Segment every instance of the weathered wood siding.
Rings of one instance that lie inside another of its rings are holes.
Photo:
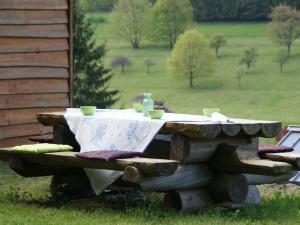
[[[60,111],[71,105],[70,100],[72,73],[70,69],[72,66],[71,54],[72,56],[71,23],[72,25],[71,14],[72,3],[71,0],[0,0],[0,147],[24,143],[28,142],[27,137],[51,132],[51,129],[44,127],[38,123],[35,114],[39,112],[54,111]]]

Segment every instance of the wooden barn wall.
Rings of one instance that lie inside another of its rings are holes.
[[[60,111],[71,105],[70,99],[72,74],[72,63],[72,39],[71,41],[72,25],[71,12],[72,4],[71,0],[0,0],[0,147],[9,146],[24,143],[28,143],[28,137],[51,132],[51,129],[40,125],[36,119],[35,113],[49,111]]]

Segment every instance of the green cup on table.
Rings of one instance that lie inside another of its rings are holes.
[[[96,111],[97,107],[95,106],[82,106],[81,105],[80,110],[83,114],[85,116],[90,116],[94,115],[94,114]]]
[[[203,108],[203,115],[209,117],[211,117],[212,114],[216,112],[220,113],[218,112],[220,112],[220,108]]]
[[[133,106],[134,110],[139,113],[142,112],[142,104],[140,103],[134,103]]]

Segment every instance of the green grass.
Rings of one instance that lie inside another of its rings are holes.
[[[248,206],[247,208],[238,210],[230,210],[212,209],[203,211],[196,214],[187,214],[163,208],[161,204],[162,200],[162,195],[146,195],[147,203],[142,205],[130,204],[129,198],[118,202],[99,201],[99,199],[94,199],[82,201],[67,201],[58,203],[51,200],[49,196],[49,178],[22,178],[10,171],[4,163],[0,163],[0,224],[11,225],[67,225],[83,225],[87,224],[91,225],[102,224],[108,225],[129,224],[177,225],[187,224],[191,225],[195,224],[216,225],[255,224],[259,225],[268,224],[299,224],[300,216],[300,194],[299,190],[291,189],[286,190],[273,187],[267,187],[261,188],[263,198],[261,206]]]
[[[221,108],[223,113],[233,117],[261,119],[276,120],[282,121],[286,124],[295,124],[300,123],[300,101],[298,88],[300,80],[300,41],[296,42],[293,48],[292,56],[283,74],[279,74],[279,66],[273,61],[279,47],[268,39],[267,32],[267,23],[245,23],[208,23],[196,24],[195,28],[208,37],[216,33],[223,33],[228,41],[228,45],[221,49],[221,57],[217,61],[215,74],[209,77],[199,78],[194,89],[188,89],[188,80],[175,80],[167,73],[165,63],[170,51],[165,43],[159,43],[143,40],[141,48],[137,50],[131,49],[128,43],[110,36],[107,22],[95,25],[96,36],[98,43],[107,42],[108,53],[105,61],[108,65],[113,57],[120,54],[128,56],[133,61],[133,66],[127,70],[125,74],[121,74],[119,69],[115,69],[115,75],[111,83],[111,87],[121,90],[121,99],[114,107],[131,107],[130,99],[146,91],[152,92],[155,99],[165,100],[168,106],[176,112],[202,114],[202,108],[217,106]],[[242,89],[238,89],[236,74],[239,60],[244,50],[254,45],[258,50],[259,57],[256,65],[242,80]],[[146,74],[143,62],[146,57],[152,57],[157,63],[150,74]],[[91,14],[90,17],[98,16],[110,17],[106,14]]]

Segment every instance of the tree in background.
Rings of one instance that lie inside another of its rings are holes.
[[[280,73],[283,73],[283,69],[284,65],[288,63],[289,56],[287,52],[284,50],[280,50],[277,55],[275,59],[275,61],[280,67]]]
[[[111,14],[110,23],[110,28],[111,34],[117,37],[127,41],[131,44],[134,49],[140,48],[140,42],[143,36],[145,30],[147,17],[147,13],[150,7],[150,3],[146,0],[120,0],[114,7]]]
[[[219,51],[220,47],[225,46],[226,46],[227,42],[227,41],[223,34],[217,34],[213,36],[212,36],[210,40],[210,47],[214,49],[217,57],[219,57]]]
[[[287,48],[287,53],[289,57],[291,53],[291,48],[296,39],[300,38],[300,11],[298,11],[294,8],[291,7],[287,5],[280,5],[278,6],[273,8],[270,17],[272,21],[269,26],[269,30],[270,38],[276,42],[280,44],[285,45]]]
[[[174,45],[178,36],[189,28],[193,21],[193,9],[191,5],[189,0],[158,0],[154,5],[150,11],[150,22],[149,37],[155,40],[168,40],[170,48],[173,48]]]
[[[194,85],[194,80],[201,76],[206,76],[211,74],[214,70],[214,65],[215,57],[213,51],[210,49],[208,41],[204,36],[204,35],[194,30],[190,30],[179,36],[178,40],[175,45],[173,50],[167,62],[167,67],[170,74],[175,77],[182,78],[187,78],[189,81],[189,86],[191,89]]]
[[[244,52],[244,54],[241,59],[240,61],[240,65],[245,65],[247,69],[247,72],[249,72],[249,69],[254,66],[255,66],[256,60],[257,62],[257,58],[258,56],[257,51],[255,47],[251,47],[250,49],[246,49]]]
[[[126,56],[120,55],[115,57],[114,57],[111,62],[111,66],[112,68],[121,67],[121,70],[123,74],[125,71],[125,67],[130,67],[132,64],[131,60]]]
[[[147,72],[149,75],[150,71],[150,67],[154,66],[155,65],[155,61],[151,58],[146,58],[144,61],[144,65],[145,65],[147,69]]]
[[[74,88],[73,93],[74,98],[73,100],[75,108],[84,105],[94,105],[100,108],[106,108],[112,106],[118,99],[118,90],[109,90],[108,83],[112,79],[112,74],[111,70],[105,68],[102,61],[105,54],[105,45],[97,46],[94,39],[94,32],[90,23],[85,18],[84,14],[79,11],[78,3],[74,5],[74,45]]]

